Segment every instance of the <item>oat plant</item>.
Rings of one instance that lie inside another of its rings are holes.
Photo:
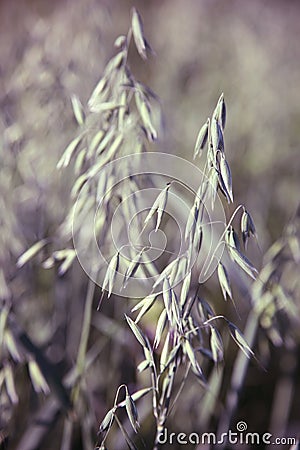
[[[225,149],[224,131],[226,123],[226,107],[223,93],[219,99],[211,117],[202,126],[196,139],[193,158],[198,162],[199,157],[204,161],[202,175],[187,216],[184,233],[186,251],[160,267],[145,258],[147,247],[139,243],[138,239],[147,227],[157,232],[162,226],[169,193],[177,188],[175,180],[168,180],[157,196],[152,205],[135,225],[136,247],[131,248],[127,259],[122,252],[122,248],[113,249],[110,241],[109,226],[118,203],[127,195],[132,195],[144,188],[155,186],[156,179],[145,171],[144,176],[128,178],[126,183],[119,187],[117,183],[118,171],[125,171],[123,164],[111,165],[111,170],[104,170],[111,161],[135,152],[141,153],[141,162],[148,145],[157,139],[159,123],[157,99],[151,90],[135,79],[128,64],[128,51],[132,38],[139,54],[145,60],[150,48],[144,36],[142,21],[137,11],[133,9],[131,28],[126,36],[120,36],[116,41],[118,52],[108,63],[100,80],[89,100],[87,114],[76,96],[72,98],[74,113],[80,127],[80,133],[69,145],[58,164],[59,168],[67,167],[73,157],[78,177],[71,191],[75,199],[81,189],[82,193],[76,204],[76,221],[72,211],[67,221],[76,235],[76,249],[79,254],[88,247],[93,263],[93,277],[103,269],[91,249],[88,239],[94,237],[81,231],[81,219],[94,212],[100,200],[103,207],[94,222],[94,229],[102,248],[108,249],[106,269],[102,279],[102,290],[101,301],[116,292],[117,277],[121,275],[121,289],[126,287],[140,271],[145,277],[156,276],[149,293],[138,301],[124,318],[141,347],[144,357],[137,368],[139,372],[148,371],[150,384],[139,391],[130,393],[127,386],[119,386],[114,404],[101,422],[99,430],[99,448],[103,449],[114,422],[120,428],[130,448],[136,448],[130,432],[126,430],[118,415],[120,409],[125,409],[134,433],[138,433],[139,423],[136,402],[145,395],[152,397],[152,409],[156,426],[155,448],[159,448],[159,436],[166,425],[167,419],[190,371],[195,375],[204,390],[207,383],[202,363],[207,357],[217,365],[224,359],[223,339],[219,328],[220,321],[224,323],[231,337],[249,358],[253,353],[237,326],[223,316],[214,311],[211,303],[202,297],[198,271],[205,234],[203,222],[208,202],[213,210],[220,192],[227,204],[233,203],[232,177]],[[226,262],[220,260],[220,248],[224,250],[227,257],[251,278],[256,279],[257,271],[245,255],[245,249],[248,239],[257,234],[251,216],[244,206],[240,205],[234,211],[224,228],[207,265],[215,264],[221,290],[225,300],[233,298]],[[154,307],[159,309],[154,339],[149,338],[140,323]],[[139,212],[138,203],[133,201],[124,211],[120,234],[134,216]],[[233,226],[241,217],[240,230],[243,240],[242,245]],[[73,253],[62,253],[66,265],[71,262]],[[89,329],[91,304],[85,303],[88,309],[85,322]],[[173,398],[179,371],[181,376],[180,387],[176,386],[177,396]],[[131,172],[135,173],[128,160],[124,159]]]
[[[113,404],[99,423],[97,443],[88,442],[100,450],[108,449],[112,427],[118,427],[130,449],[137,449],[136,437],[142,425],[138,412],[141,397],[149,400],[155,430],[152,448],[157,450],[160,446],[159,438],[164,429],[190,374],[198,380],[200,391],[208,389],[212,363],[219,369],[225,358],[225,343],[230,336],[240,351],[244,362],[255,357],[253,351],[253,339],[247,340],[236,324],[214,309],[214,299],[204,297],[206,279],[215,273],[224,301],[229,300],[238,312],[238,302],[234,301],[231,276],[232,271],[249,285],[254,279],[253,309],[266,329],[273,319],[278,303],[288,305],[283,293],[278,290],[275,302],[264,286],[273,274],[273,263],[268,263],[260,274],[246,255],[248,240],[258,241],[253,218],[244,205],[233,206],[233,183],[225,144],[226,108],[224,95],[221,94],[211,115],[200,128],[191,156],[201,172],[196,189],[189,189],[188,201],[184,196],[184,203],[189,205],[183,220],[182,237],[173,232],[171,240],[181,239],[184,251],[177,255],[163,248],[158,259],[150,255],[151,244],[143,239],[144,234],[166,232],[170,218],[169,207],[175,194],[179,199],[182,195],[182,186],[176,177],[162,177],[161,170],[140,170],[157,143],[161,127],[160,102],[152,90],[136,79],[129,65],[129,53],[134,47],[144,61],[153,52],[144,35],[142,20],[138,12],[133,8],[130,30],[115,40],[116,53],[108,63],[85,107],[75,94],[70,100],[78,125],[78,133],[65,150],[57,165],[62,174],[70,165],[75,175],[71,195],[73,204],[58,232],[59,239],[54,242],[44,238],[18,258],[18,267],[22,266],[40,251],[49,247],[49,254],[42,265],[46,269],[58,264],[59,275],[65,275],[77,256],[90,279],[86,296],[80,342],[72,380],[68,382],[74,410],[80,405],[85,373],[88,369],[87,358],[88,342],[93,314],[101,314],[102,302],[115,302],[118,295],[132,300],[124,322],[141,348],[141,357],[136,372],[144,374],[145,386],[131,393],[129,385],[123,384],[118,387]],[[32,381],[38,383],[36,389],[46,391],[48,386],[37,366],[31,363]],[[70,421],[66,420],[64,434],[65,449],[70,445]],[[226,214],[211,218],[206,211],[215,212],[221,207],[226,210]],[[111,225],[117,213],[118,220],[114,230],[116,241],[112,242]],[[151,204],[142,202],[147,190],[152,192]],[[13,388],[9,388],[10,375],[5,374],[9,394],[14,402]],[[136,279],[141,280],[142,291],[132,286]],[[130,245],[126,239],[129,225],[132,238]],[[69,246],[59,247],[59,242],[69,242]],[[98,313],[93,302],[97,293]],[[154,334],[148,333],[152,326],[155,330]],[[18,356],[11,345],[11,352]],[[101,292],[95,290],[98,283]]]

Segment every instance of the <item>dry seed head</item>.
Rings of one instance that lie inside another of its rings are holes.
[[[233,202],[232,184],[232,180],[230,168],[225,158],[225,155],[220,152],[218,153],[222,156],[220,156],[219,166],[220,172],[220,179],[219,177],[220,186],[224,193],[227,199],[228,203]]]
[[[226,107],[223,93],[222,93],[218,101],[212,117],[216,119],[218,121],[222,128],[224,130],[226,122]]]
[[[9,308],[6,306],[4,306],[0,311],[0,342],[3,342],[4,337],[4,333],[6,329],[7,324],[7,320],[9,312]]]
[[[141,373],[145,370],[150,367],[151,364],[149,360],[143,360],[137,367],[138,372]]]
[[[152,141],[157,139],[157,132],[154,127],[152,122],[150,105],[148,101],[144,95],[139,90],[135,90],[135,102],[144,126],[149,140]]]
[[[36,361],[31,359],[28,363],[28,367],[30,376],[34,389],[37,393],[43,392],[45,394],[49,394],[50,390],[48,385]]]
[[[106,76],[102,78],[101,78],[96,86],[93,91],[88,101],[88,105],[90,112],[95,112],[94,109],[97,105],[99,103],[104,99],[101,98],[101,94],[106,90],[108,82],[108,78]]]
[[[238,345],[248,358],[249,358],[254,355],[253,351],[252,350],[249,346],[240,330],[232,323],[228,321],[227,322],[231,336],[236,343]]]
[[[211,206],[213,210],[217,193],[219,178],[219,174],[215,167],[211,167],[209,174],[209,195],[211,198]]]
[[[172,313],[172,295],[170,283],[168,278],[167,276],[164,280],[163,285],[163,298],[165,307],[167,314],[168,319],[171,325],[172,325],[173,320]]]
[[[135,43],[137,50],[140,55],[144,60],[147,59],[146,46],[146,44],[143,31],[143,25],[141,17],[137,10],[134,7],[132,10],[132,30]]]
[[[59,267],[58,270],[58,274],[59,276],[63,276],[68,270],[71,266],[76,256],[76,254],[75,250],[71,249],[68,249],[66,256],[63,262]]]
[[[112,293],[113,287],[118,269],[119,265],[119,252],[117,252],[112,258],[108,266],[105,277],[104,279],[102,288],[102,292],[108,288],[108,298],[110,297]]]
[[[248,274],[251,278],[255,280],[258,272],[251,262],[247,259],[245,255],[244,255],[236,248],[229,246],[228,245],[229,254],[232,259],[238,266],[242,268],[244,272]]]
[[[22,358],[17,347],[17,345],[15,339],[13,335],[9,329],[6,329],[4,335],[4,340],[4,344],[7,349],[13,360],[17,362],[21,362]],[[3,342],[3,341],[0,341],[1,342]]]
[[[105,131],[104,130],[100,130],[96,132],[91,141],[88,147],[88,158],[91,158],[92,156],[95,152],[105,135]]]
[[[224,266],[221,262],[219,262],[217,272],[220,285],[224,299],[227,300],[227,294],[232,300],[232,294],[230,286],[229,278],[225,267]]]
[[[215,118],[212,119],[211,128],[211,138],[212,148],[216,154],[217,150],[222,150],[224,147],[224,143],[223,134],[220,126],[218,122]]]
[[[226,121],[226,106],[223,94],[222,93],[221,98],[219,105],[220,112],[219,117],[220,117],[223,130],[225,129]]]
[[[179,258],[177,257],[176,259],[170,262],[160,274],[153,285],[153,289],[154,289],[168,276],[170,280],[170,284],[172,285],[171,277],[172,277],[174,270],[176,274],[177,273]]]
[[[138,341],[142,346],[144,348],[149,349],[149,344],[148,340],[144,334],[141,330],[134,322],[130,317],[125,314],[125,318],[133,333]]]
[[[121,51],[118,53],[113,57],[111,59],[108,63],[105,70],[105,75],[107,79],[107,80],[111,82],[112,77],[115,73],[115,72],[120,70],[126,60],[127,51]]]
[[[161,340],[162,335],[166,325],[167,319],[167,313],[166,309],[163,309],[161,313],[157,322],[156,328],[156,332],[154,342],[154,348],[156,348],[158,347]]]
[[[83,138],[83,135],[81,134],[71,141],[71,142],[67,147],[64,152],[57,164],[57,169],[59,169],[64,168],[68,166],[72,157],[74,153],[77,149],[81,142]]]
[[[198,155],[201,156],[201,151],[204,147],[207,141],[209,132],[210,119],[208,118],[206,122],[201,128],[198,134],[196,141],[194,150],[194,154],[193,158],[195,159]]]
[[[12,368],[10,364],[6,363],[3,369],[6,388],[7,393],[11,403],[16,404],[18,403],[18,396],[16,391]]]
[[[48,240],[46,239],[41,239],[43,240],[39,241],[32,246],[27,250],[20,256],[19,257],[16,264],[18,268],[21,268],[40,251],[48,242]]]
[[[171,272],[169,277],[170,283],[172,287],[177,280],[181,281],[189,268],[189,254],[187,251],[186,253],[177,258],[176,257],[177,264],[178,265],[174,266]]]
[[[195,250],[199,253],[201,249],[203,237],[203,230],[202,226],[197,226],[195,232],[195,234],[193,240],[193,245]]]
[[[136,406],[131,396],[131,394],[130,396],[126,387],[126,392],[125,405],[126,411],[130,422],[132,426],[132,427],[136,433],[139,427],[138,419],[138,415],[137,411]]]
[[[141,263],[143,254],[145,250],[145,248],[143,248],[138,254],[136,258],[137,259],[132,260],[126,271],[125,276],[124,282],[124,286],[125,288],[130,278],[132,278],[138,269]]]
[[[46,259],[46,260],[42,262],[42,265],[43,269],[52,269],[53,266],[54,268],[55,262],[55,258],[54,260],[53,256],[48,256],[50,257]]]
[[[74,168],[74,172],[77,176],[82,171],[84,163],[86,159],[87,154],[87,150],[88,149],[84,148],[79,151],[77,156],[76,156]]]
[[[167,359],[169,354],[170,332],[169,334],[168,332],[161,352],[160,359],[160,371],[161,373],[165,370],[166,366]]]
[[[171,185],[171,183],[167,183],[166,187],[162,190],[156,199],[147,216],[144,222],[144,225],[148,225],[147,224],[155,213],[157,212],[157,220],[156,224],[155,231],[157,231],[160,225],[163,213],[165,209],[167,202],[168,196],[168,192]]]
[[[149,311],[154,304],[157,296],[156,294],[151,294],[145,299],[146,301],[142,307],[138,315],[135,320],[135,323],[138,323],[143,316]]]
[[[85,117],[84,110],[82,104],[77,96],[73,94],[71,97],[71,101],[74,114],[75,117],[78,124],[81,126],[83,125],[85,121]]]
[[[191,238],[189,239],[193,240],[197,223],[199,212],[199,201],[197,197],[196,197],[192,208],[190,211],[186,225],[185,232],[185,239]]]
[[[190,287],[191,281],[191,270],[186,276],[182,284],[180,296],[180,304],[181,308],[183,308],[186,302],[188,295]]]
[[[112,409],[108,411],[101,423],[99,429],[99,433],[101,433],[110,428],[113,422],[115,413],[115,408],[112,408]]]
[[[117,37],[114,43],[114,45],[116,48],[120,48],[123,49],[127,44],[127,39],[125,35],[121,35]]]
[[[181,343],[179,343],[174,346],[167,356],[166,360],[164,364],[160,363],[160,373],[162,374],[170,365],[173,362],[177,355],[179,350],[181,347]]]
[[[205,299],[197,297],[197,301],[196,304],[198,311],[200,317],[203,322],[207,321],[206,320],[215,316],[215,313],[210,305]]]
[[[114,101],[108,101],[106,102],[100,102],[93,106],[93,111],[91,111],[97,113],[108,112],[113,111],[123,107],[123,105]]]
[[[183,348],[189,359],[194,373],[199,377],[201,381],[205,383],[205,379],[201,368],[199,365],[195,355],[195,352],[189,340],[188,339],[184,339],[183,344]]]
[[[182,335],[183,330],[182,326],[181,315],[179,307],[178,300],[176,294],[172,288],[171,287],[172,305],[172,314],[179,331]]]
[[[230,225],[225,236],[225,240],[227,245],[229,245],[229,246],[237,249],[240,250],[240,245],[239,240],[237,234],[232,226]]]
[[[224,353],[223,348],[223,344],[221,336],[217,329],[212,326],[210,328],[211,334],[210,339],[210,343],[212,354],[213,359],[215,363],[219,362],[223,360]]]
[[[255,236],[256,235],[256,231],[254,223],[250,214],[245,208],[243,208],[243,212],[241,218],[241,229],[243,240],[243,242],[245,246],[246,247],[248,239],[251,235]]]

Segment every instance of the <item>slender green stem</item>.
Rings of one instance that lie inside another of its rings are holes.
[[[77,359],[76,364],[77,371],[79,376],[82,375],[85,365],[85,361],[87,349],[89,335],[91,322],[93,301],[95,289],[95,283],[91,277],[89,280],[84,309],[83,321],[80,340]]]

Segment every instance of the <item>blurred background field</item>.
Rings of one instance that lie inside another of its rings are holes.
[[[75,93],[84,105],[101,75],[105,64],[114,51],[113,42],[118,35],[126,32],[130,22],[130,9],[135,4],[143,17],[145,33],[156,54],[143,63],[134,50],[129,61],[133,72],[160,97],[165,126],[154,149],[172,153],[191,160],[198,130],[211,113],[220,94],[224,91],[228,112],[225,138],[228,158],[232,170],[235,204],[245,203],[255,220],[262,254],[283,234],[285,227],[295,216],[299,202],[300,180],[299,132],[300,126],[300,3],[296,0],[251,1],[215,0],[155,0],[151,1],[107,0],[1,0],[0,5],[0,124],[1,136],[0,159],[0,294],[2,305],[10,305],[12,317],[53,365],[54,379],[66,376],[76,361],[87,281],[87,277],[77,262],[62,278],[57,275],[57,267],[45,271],[40,264],[48,255],[44,252],[22,269],[16,269],[17,257],[38,239],[55,236],[56,249],[65,246],[58,230],[70,207],[70,190],[74,177],[72,170],[61,172],[56,169],[57,161],[77,130],[69,98]],[[128,308],[127,302],[118,300],[105,305],[102,312],[96,313],[97,295],[95,295],[95,308],[89,346],[95,348],[96,356],[86,374],[85,389],[72,431],[72,449],[89,448],[89,432],[96,442],[95,431],[113,400],[116,389],[121,382],[139,386],[145,381],[135,377],[136,344],[125,327],[123,317]],[[251,430],[296,436],[300,434],[299,331],[290,329],[296,343],[286,349],[262,342],[257,348],[265,358],[266,372],[251,362],[233,423],[243,419]],[[59,406],[53,418],[37,437],[34,420],[58,392],[50,385],[50,394],[35,394],[21,353],[20,361],[10,362],[14,375],[18,399],[13,406],[3,393],[0,405],[0,429],[3,435],[3,448],[28,450],[61,448],[62,436],[66,434],[65,417]],[[230,346],[226,359],[226,367],[220,398],[204,430],[199,426],[203,393],[192,381],[169,423],[170,430],[201,432],[217,428],[230,378],[235,348]],[[142,405],[142,414],[146,419],[142,428],[146,449],[153,432],[147,404]],[[297,269],[286,276],[287,287],[296,292]],[[256,246],[251,246],[249,251],[253,261],[260,267],[262,257]],[[242,297],[237,305],[244,321],[250,307]],[[112,443],[114,450],[127,447],[116,432]],[[221,300],[219,291],[213,281],[209,289],[217,304]],[[288,395],[286,414],[274,414]],[[8,364],[7,355],[1,351],[1,368]],[[294,300],[299,305],[299,299],[296,294]]]

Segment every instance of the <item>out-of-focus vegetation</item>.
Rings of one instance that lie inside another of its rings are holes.
[[[1,105],[0,190],[0,282],[1,311],[0,332],[1,344],[11,339],[11,347],[1,345],[1,374],[0,429],[3,448],[28,450],[37,448],[88,449],[95,445],[97,427],[112,404],[117,387],[123,382],[135,389],[143,386],[145,381],[135,370],[138,348],[123,320],[129,304],[119,299],[103,304],[100,312],[95,312],[100,293],[96,290],[86,369],[75,414],[71,409],[72,370],[76,362],[88,281],[78,262],[63,276],[58,275],[59,264],[48,270],[41,266],[52,251],[68,245],[60,227],[70,207],[70,189],[74,179],[72,170],[62,173],[56,169],[57,160],[77,130],[69,97],[75,93],[85,104],[109,56],[116,36],[127,31],[132,3],[126,0],[8,1],[0,2],[0,101]],[[145,31],[157,55],[144,63],[132,52],[130,63],[138,77],[160,96],[164,117],[164,135],[160,137],[157,148],[190,159],[198,130],[221,92],[225,93],[228,109],[226,145],[234,182],[235,202],[246,204],[255,221],[263,255],[271,244],[299,226],[295,217],[299,201],[300,52],[299,3],[295,1],[234,1],[158,0],[139,2],[138,7],[144,19]],[[300,433],[299,400],[299,331],[290,325],[283,332],[285,342],[259,329],[255,350],[266,371],[254,362],[250,364],[232,420],[245,420],[251,430],[293,436]],[[226,407],[236,349],[231,345],[226,354],[224,375],[218,399],[209,399],[192,379],[186,387],[168,424],[170,431],[199,432],[218,429],[221,419],[226,423]],[[295,242],[290,256],[282,256],[284,264],[277,271],[280,283],[299,309],[298,256]],[[21,268],[16,267],[18,256],[39,239],[49,239],[39,255]],[[147,401],[139,405],[140,418],[144,418],[142,434],[147,446],[155,433]],[[236,305],[242,318],[240,328],[245,323],[250,308],[246,294],[242,292]],[[34,385],[32,355],[49,377],[37,376],[36,391]],[[252,259],[260,268],[263,259],[257,245],[251,244],[249,250]],[[216,304],[221,304],[221,294],[213,279],[206,288],[215,298]],[[112,449],[126,448],[122,437],[116,432],[112,439]],[[15,388],[4,385],[10,379],[14,380]],[[13,337],[5,334],[6,325]],[[237,317],[228,305],[229,313]]]

